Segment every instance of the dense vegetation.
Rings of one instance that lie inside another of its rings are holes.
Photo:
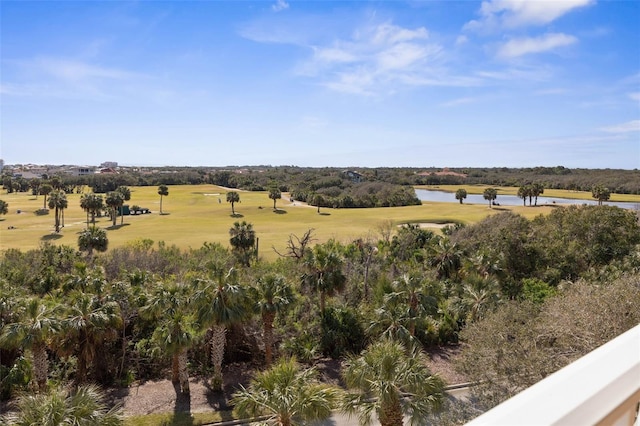
[[[64,189],[68,194],[87,186],[97,193],[106,193],[123,186],[145,186],[197,184],[209,183],[226,187],[248,190],[267,190],[276,185],[282,192],[296,192],[296,199],[306,199],[316,192],[332,200],[323,206],[354,207],[385,204],[380,201],[370,199],[371,193],[391,192],[396,202],[406,196],[400,189],[414,185],[438,185],[451,184],[503,186],[519,187],[536,182],[548,189],[559,189],[589,191],[596,185],[602,185],[614,193],[629,194],[640,194],[640,170],[592,169],[572,169],[563,167],[503,168],[454,168],[445,170],[433,168],[356,168],[347,170],[338,168],[310,168],[290,166],[248,166],[244,167],[172,167],[156,168],[120,167],[118,174],[99,174],[82,176],[58,175],[46,176],[41,179],[26,179],[19,176],[12,176],[10,171],[4,171],[2,178],[3,188],[10,192],[34,190],[46,180],[54,180],[53,185]],[[394,205],[390,198],[387,205]],[[364,186],[375,183],[379,186]]]
[[[379,238],[311,245],[312,234],[289,239],[289,248],[275,263],[257,259],[248,242],[228,248],[210,242],[196,249],[182,250],[161,241],[141,240],[101,253],[83,253],[72,247],[44,244],[38,249],[25,252],[13,249],[3,252],[0,264],[0,371],[2,398],[11,398],[24,389],[45,389],[52,383],[98,383],[104,386],[126,385],[134,381],[171,376],[180,392],[188,393],[188,375],[209,377],[214,388],[221,389],[225,362],[248,362],[260,369],[274,360],[294,356],[301,362],[312,364],[320,355],[349,360],[345,364],[368,368],[367,354],[378,353],[372,343],[387,339],[413,348],[462,342],[466,345],[463,369],[470,378],[486,380],[481,392],[487,406],[503,399],[515,389],[504,384],[517,372],[528,379],[536,381],[640,321],[640,228],[637,213],[605,205],[556,208],[550,215],[528,220],[511,212],[498,213],[474,225],[449,227],[440,235],[415,225],[405,225],[394,231],[382,230]],[[495,342],[510,329],[517,342],[530,342],[530,335],[537,332],[534,346],[541,352],[529,356],[514,349],[511,356],[526,357],[521,370],[496,360],[502,354],[490,353],[506,346]],[[250,223],[237,222],[229,235],[251,241]],[[598,311],[594,297],[607,307],[624,296],[625,306]],[[584,332],[588,327],[590,339],[580,339],[581,345],[571,344],[571,336]],[[563,353],[547,363],[545,353]],[[370,398],[370,388],[352,398]],[[515,387],[525,387],[530,381],[521,381]],[[379,357],[395,349],[386,348]]]

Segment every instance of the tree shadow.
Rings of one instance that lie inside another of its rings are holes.
[[[321,212],[317,214],[320,214],[318,215],[325,216],[329,216],[332,214],[325,212]]]
[[[44,241],[54,241],[59,239],[63,237],[63,235],[58,233],[59,234],[54,233],[52,234],[48,234],[41,237],[41,240]]]
[[[244,216],[245,215],[238,213],[234,213],[236,214],[231,214],[230,217],[235,218],[243,218]]]
[[[229,405],[224,391],[214,390],[208,382],[205,382],[205,386],[207,389],[206,393],[206,397],[208,404],[222,415],[222,420],[232,420],[231,411],[234,408],[230,405]],[[225,419],[225,413],[227,413],[227,418]]]
[[[158,214],[165,216],[163,215],[169,215],[172,213],[165,212],[163,212],[161,213]]]
[[[117,230],[123,227],[129,226],[131,224],[127,223],[125,223],[123,224],[113,225],[106,228],[108,230]]]
[[[175,425],[193,425],[193,417],[191,413],[191,396],[188,392],[187,394],[181,392],[179,383],[172,383],[176,394],[176,398],[174,408],[174,415],[172,419],[170,424]]]
[[[287,214],[288,212],[284,210],[279,209],[275,209],[273,212],[276,214]]]

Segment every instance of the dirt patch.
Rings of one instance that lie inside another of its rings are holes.
[[[155,413],[184,412],[196,413],[227,410],[231,409],[229,402],[234,392],[238,390],[240,385],[247,386],[255,367],[250,364],[236,363],[223,367],[224,388],[222,392],[212,390],[208,382],[201,378],[190,378],[190,395],[183,395],[179,393],[179,389],[169,380],[149,381],[132,385],[127,388],[113,389],[109,391],[109,396],[112,403],[121,405],[125,416],[135,416]]]
[[[427,364],[432,373],[436,373],[444,380],[447,385],[450,385],[467,382],[467,379],[461,374],[454,370],[453,364],[461,351],[460,345],[449,345],[451,346],[446,346],[430,348],[426,351],[429,355],[429,360]]]
[[[133,385],[128,388],[114,389],[109,392],[110,399],[114,403],[120,403],[126,416],[144,415],[153,413],[184,412],[198,413],[231,409],[230,400],[233,394],[242,385],[246,387],[249,383],[256,366],[248,363],[237,363],[224,366],[223,372],[224,382],[224,392],[216,392],[212,390],[207,381],[201,378],[191,378],[190,383],[190,395],[186,396],[179,394],[173,383],[169,380],[150,381]],[[452,366],[453,361],[460,352],[459,346],[448,346],[431,348],[427,350],[428,358],[428,366],[431,371],[438,374],[448,384],[453,384],[465,382],[464,377],[455,371]],[[341,376],[342,361],[328,358],[323,358],[314,363],[321,381],[342,387],[344,386]]]

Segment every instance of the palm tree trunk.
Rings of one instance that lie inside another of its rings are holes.
[[[223,381],[222,372],[222,364],[226,340],[226,326],[222,325],[215,325],[211,328],[212,334],[210,342],[211,348],[211,359],[214,370],[212,381],[213,390],[222,390]]]
[[[34,374],[38,387],[39,391],[44,391],[46,389],[46,385],[48,376],[48,362],[46,350],[46,345],[43,343],[37,343],[32,349]]]
[[[267,312],[262,315],[263,319],[264,336],[265,352],[265,362],[267,367],[271,366],[272,361],[273,333],[273,324],[275,317],[275,313],[271,312]]]
[[[403,426],[403,417],[399,398],[397,396],[393,401],[387,404],[383,404],[379,413],[379,418],[381,426]]]
[[[320,307],[321,313],[324,313],[325,310],[326,300],[325,292],[321,290],[320,295]]]
[[[184,394],[190,394],[189,381],[189,376],[187,366],[187,350],[188,349],[184,348],[179,351],[178,357],[179,379],[181,391]]]
[[[172,383],[179,383],[180,379],[179,355],[179,354],[180,353],[174,353],[172,357],[172,377],[171,379]]]
[[[278,416],[278,426],[291,426],[291,419],[287,416],[283,414],[282,414]]]

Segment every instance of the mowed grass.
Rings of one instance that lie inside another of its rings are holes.
[[[96,225],[106,229],[111,249],[143,238],[176,246],[182,249],[199,248],[206,242],[217,242],[229,247],[229,231],[234,222],[244,220],[252,224],[259,239],[259,255],[268,260],[278,257],[272,247],[283,253],[290,233],[301,237],[310,227],[317,242],[324,242],[331,238],[346,243],[358,238],[380,238],[379,226],[391,220],[395,226],[407,222],[435,223],[452,222],[473,223],[481,220],[488,215],[509,210],[529,218],[550,212],[551,207],[538,207],[506,206],[490,209],[487,204],[425,203],[420,206],[362,209],[335,209],[321,208],[320,215],[315,208],[298,202],[292,203],[286,193],[277,203],[278,210],[274,212],[273,205],[266,192],[239,192],[241,201],[235,205],[236,216],[231,216],[231,205],[226,202],[226,189],[212,185],[185,186],[169,186],[169,195],[163,198],[163,214],[160,214],[160,197],[157,193],[157,187],[131,187],[131,199],[127,204],[150,208],[151,214],[124,216],[124,225],[120,225],[120,217],[115,228],[107,217],[96,218]],[[44,241],[76,247],[79,233],[86,228],[86,214],[80,207],[80,194],[67,194],[69,208],[65,210],[65,225],[59,234],[54,234],[54,212],[50,211],[48,215],[38,216],[34,212],[43,207],[43,198],[24,193],[0,194],[0,199],[9,203],[9,214],[0,217],[0,250],[14,248],[25,250],[37,248]]]

